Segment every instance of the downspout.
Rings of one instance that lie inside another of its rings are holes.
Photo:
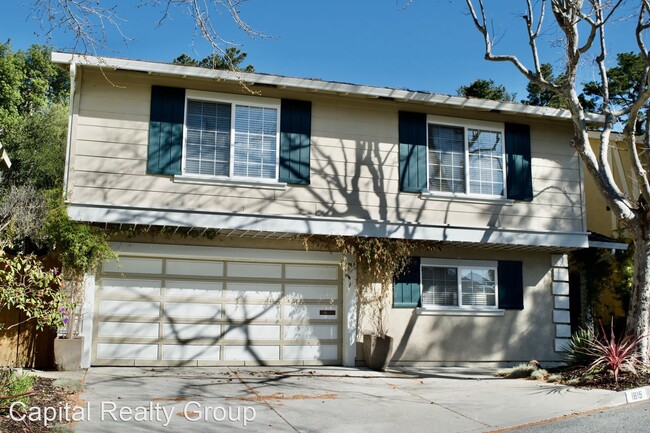
[[[64,183],[63,196],[65,202],[68,190],[68,185],[72,139],[73,108],[76,88],[76,76],[77,68],[76,64],[73,60],[70,64],[70,81],[69,104],[69,115],[67,136],[66,153],[64,172]]]

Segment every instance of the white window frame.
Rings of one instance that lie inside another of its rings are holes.
[[[498,316],[504,315],[504,310],[499,308],[499,288],[498,261],[472,260],[437,259],[427,258],[422,258],[420,266],[420,299],[423,299],[423,291],[424,287],[423,276],[423,269],[429,267],[453,267],[457,269],[457,276],[458,280],[457,287],[458,293],[457,297],[458,301],[458,306],[428,305],[423,305],[417,308],[418,314],[444,315],[475,315]],[[462,283],[460,279],[461,275],[460,269],[467,268],[485,270],[494,270],[495,276],[495,306],[484,306],[462,305]]]
[[[506,167],[505,142],[505,126],[503,123],[487,121],[465,119],[432,115],[427,115],[426,136],[426,142],[427,150],[426,154],[427,176],[427,193],[424,195],[433,196],[441,196],[446,198],[453,197],[483,200],[507,200]],[[463,128],[465,171],[465,192],[461,193],[438,191],[431,191],[430,186],[429,125],[435,125],[444,126],[459,127]],[[503,195],[497,195],[474,193],[469,193],[470,185],[469,152],[468,133],[469,129],[476,129],[493,132],[497,132],[501,133],[502,141],[502,152],[501,157],[503,169],[502,171],[503,181]]]
[[[196,183],[193,181],[201,181],[212,184],[236,184],[240,186],[254,186],[258,185],[271,188],[275,187],[284,188],[285,184],[279,182],[280,134],[280,127],[281,103],[280,99],[230,94],[186,89],[184,112],[182,158],[181,176],[176,176],[174,180],[181,183]],[[229,152],[229,176],[222,176],[187,173],[186,166],[187,114],[188,100],[195,100],[219,103],[230,104],[231,108],[231,116]],[[237,105],[277,109],[277,117],[275,147],[276,154],[275,167],[275,178],[262,178],[238,176],[234,176],[234,151],[235,129],[235,114]]]

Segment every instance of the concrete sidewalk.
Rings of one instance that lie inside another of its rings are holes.
[[[225,430],[236,430],[254,432],[422,432],[471,432],[492,431],[625,403],[625,394],[601,390],[586,390],[534,381],[501,379],[492,376],[493,370],[454,368],[400,368],[381,373],[368,370],[336,367],[295,368],[285,367],[239,367],[205,368],[90,368],[85,375],[84,421],[77,423],[74,429],[76,433],[113,432],[203,432]]]

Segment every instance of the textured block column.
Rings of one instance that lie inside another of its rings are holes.
[[[571,333],[570,314],[569,281],[568,258],[566,254],[563,255],[551,255],[552,273],[552,292],[554,305],[553,306],[553,321],[555,330],[554,349],[557,352],[561,352],[567,347],[570,340]]]

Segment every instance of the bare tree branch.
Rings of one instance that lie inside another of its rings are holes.
[[[549,82],[542,77],[541,70],[537,69],[533,72],[528,69],[515,55],[494,55],[492,51],[492,44],[490,34],[487,28],[487,20],[483,0],[478,0],[481,19],[479,20],[472,0],[465,0],[476,28],[483,36],[485,44],[485,60],[504,62],[510,62],[525,76],[531,81],[536,83],[543,87],[556,92],[560,90],[559,86]]]
[[[116,31],[121,39],[127,44],[132,41],[123,31],[122,27],[126,20],[118,11],[118,0],[32,0],[32,16],[39,20],[46,36],[50,37],[59,30],[73,35],[75,51],[80,48],[84,53],[89,52],[96,54],[98,50],[107,48],[111,31]],[[173,10],[178,9],[186,12],[193,19],[195,28],[200,35],[210,46],[213,52],[223,56],[226,48],[237,45],[233,42],[224,38],[221,23],[217,23],[217,18],[225,16],[250,37],[267,37],[248,25],[241,16],[239,8],[247,0],[140,0],[139,6],[149,6],[157,9],[162,13],[156,25],[160,26],[170,19]]]

